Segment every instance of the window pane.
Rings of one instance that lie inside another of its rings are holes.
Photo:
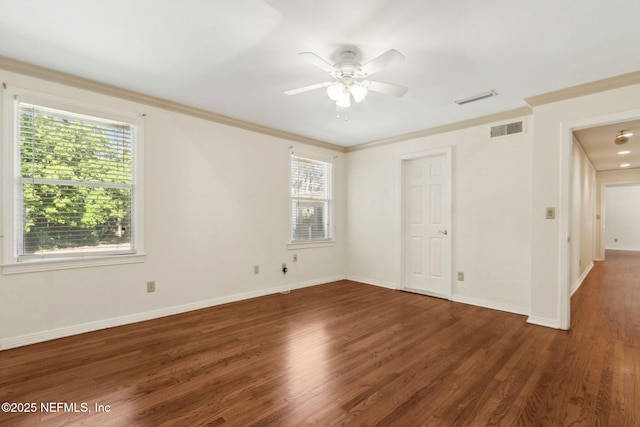
[[[332,163],[297,156],[293,155],[291,161],[291,241],[302,241],[327,240],[331,238],[331,207]]]
[[[73,250],[84,252],[89,251],[129,250],[131,246],[131,189],[97,187],[93,186],[34,184],[24,183],[23,188],[23,211],[24,225],[21,255],[41,255],[55,253],[64,253]]]
[[[292,231],[292,240],[320,240],[329,238],[328,227],[329,220],[330,215],[328,202],[314,201],[293,200],[292,205],[292,214],[293,218]]]
[[[326,199],[328,195],[328,186],[327,184],[330,172],[330,164],[313,160],[294,157],[292,163],[292,196],[308,198],[319,198]]]
[[[133,130],[131,124],[103,123],[96,121],[81,121],[64,118],[63,112],[52,116],[52,110],[46,110],[27,104],[20,104],[20,148],[21,176],[26,177],[99,182],[124,183],[130,184],[132,180],[132,156]]]
[[[95,117],[84,116],[25,103],[19,103],[19,137],[20,179],[21,191],[17,194],[18,208],[18,237],[17,252],[18,256],[62,254],[102,251],[129,251],[133,250],[132,229],[133,183],[133,144],[135,127],[131,124],[115,122]]]

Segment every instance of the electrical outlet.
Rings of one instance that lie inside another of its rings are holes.
[[[147,292],[150,293],[155,292],[156,290],[156,285],[155,281],[147,281]]]
[[[260,273],[260,269],[259,265],[255,265],[254,268],[254,274],[258,274]]]
[[[464,272],[458,272],[457,275],[457,280],[460,281],[464,281]]]
[[[298,261],[298,257],[297,254],[293,254],[293,262],[297,262]]]

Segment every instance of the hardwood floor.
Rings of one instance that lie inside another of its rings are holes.
[[[526,317],[347,281],[343,281],[221,306],[0,352],[0,401],[36,404],[35,413],[0,413],[1,426],[73,425],[118,426],[228,425],[233,426],[368,425],[399,426],[640,426],[640,256],[612,252],[605,263],[598,263],[572,300],[572,330],[567,332],[526,324]]]

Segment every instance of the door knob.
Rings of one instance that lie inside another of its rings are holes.
[[[446,230],[438,230],[439,232],[445,235],[449,234],[448,233],[448,231]]]

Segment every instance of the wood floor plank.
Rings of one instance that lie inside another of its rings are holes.
[[[572,328],[567,332],[526,324],[526,317],[413,294],[344,281],[263,297],[0,352],[0,401],[38,404],[34,413],[0,412],[1,426],[139,425],[144,426],[299,426],[303,425],[390,426],[640,426],[640,255],[626,252],[607,252],[607,262],[597,263],[572,300]],[[72,411],[73,405],[86,405],[92,412]],[[108,405],[108,412],[97,412],[95,404]]]

